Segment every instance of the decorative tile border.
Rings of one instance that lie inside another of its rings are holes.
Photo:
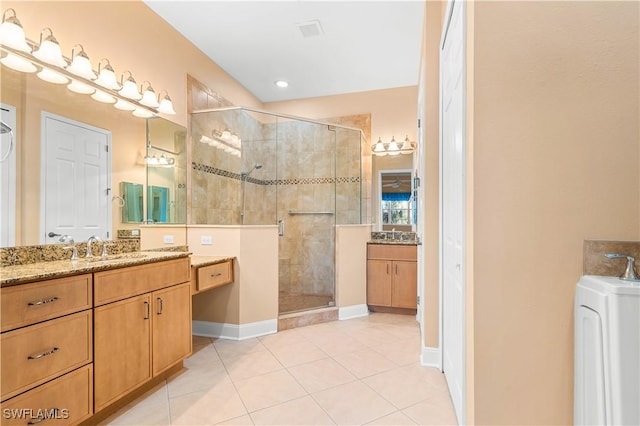
[[[351,177],[340,177],[298,178],[286,179],[264,180],[257,179],[249,176],[245,181],[259,185],[298,185],[307,184],[360,183],[362,179],[358,176],[353,176]],[[194,170],[238,180],[242,179],[241,174],[231,172],[211,166],[193,162],[192,167]]]

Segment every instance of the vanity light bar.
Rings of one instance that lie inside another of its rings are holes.
[[[140,93],[131,72],[127,71],[123,74],[123,85],[107,86],[103,81],[105,70],[113,72],[107,59],[100,60],[98,73],[92,70],[88,58],[81,45],[77,54],[72,48],[72,60],[60,55],[60,47],[54,37],[51,29],[46,28],[39,34],[42,41],[40,45],[24,37],[24,33],[13,9],[7,9],[3,14],[3,19],[0,25],[0,50],[3,54],[0,62],[8,67],[21,72],[35,72],[39,68],[38,78],[56,84],[68,84],[68,89],[76,93],[89,94],[95,100],[105,103],[113,103],[118,109],[132,111],[133,116],[148,118],[159,114],[176,115],[171,99],[164,89],[157,99],[151,99],[155,94],[149,82],[145,80],[148,86],[144,94]],[[46,30],[49,35],[43,39]],[[81,64],[83,72],[78,71]],[[101,67],[104,60],[107,65]],[[14,16],[7,16],[11,11]],[[21,38],[16,42],[15,37]]]

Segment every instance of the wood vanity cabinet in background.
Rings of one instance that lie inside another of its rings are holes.
[[[413,245],[368,244],[367,251],[367,302],[370,310],[403,313],[415,313],[417,308],[417,247]]]
[[[191,289],[189,281],[190,264],[188,257],[174,260],[101,272],[94,274],[95,307],[94,318],[94,331],[95,411],[99,412],[149,380],[180,362],[191,353]]]

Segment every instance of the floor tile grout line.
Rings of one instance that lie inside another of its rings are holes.
[[[217,347],[212,343],[213,346],[217,354],[221,361],[226,373],[229,378],[234,389],[243,406],[246,413],[245,415],[250,415],[249,411],[247,407],[238,390],[234,380],[232,379],[227,367],[227,366],[222,359]],[[221,420],[221,422],[223,421],[232,420],[230,419],[224,419],[226,420]],[[255,423],[252,418],[252,423],[256,424]]]

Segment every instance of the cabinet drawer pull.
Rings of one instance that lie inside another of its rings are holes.
[[[60,350],[58,347],[54,347],[54,348],[36,355],[29,355],[28,358],[30,360],[35,360],[43,358],[43,357],[51,355],[59,351]]]
[[[163,302],[162,298],[158,297],[157,296],[158,308],[157,315],[161,315],[163,312]]]
[[[144,303],[146,309],[144,310],[146,311],[145,313],[144,320],[148,320],[150,317],[150,305],[148,301],[144,301],[143,303]]]
[[[36,418],[32,418],[27,424],[28,425],[33,425],[38,424],[46,420],[48,420],[52,418],[57,419],[58,419],[58,412],[61,411],[57,408],[54,408],[50,410],[46,410],[46,412],[50,415],[46,416],[43,414],[38,415]]]
[[[44,299],[37,301],[28,303],[28,306],[40,306],[46,304],[55,302],[59,300],[59,298],[55,296],[53,297],[48,299]]]
[[[398,272],[398,264],[395,264],[395,273],[397,276]]]
[[[389,274],[389,263],[387,263],[386,268],[386,273]]]
[[[214,274],[213,275],[212,273],[211,278],[215,278],[220,276],[223,274],[219,272]]]

